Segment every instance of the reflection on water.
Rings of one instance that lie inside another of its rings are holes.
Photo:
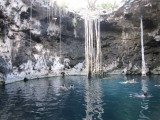
[[[91,120],[95,119],[98,120],[102,120],[102,113],[104,113],[104,110],[102,106],[103,106],[103,102],[102,98],[103,94],[101,88],[102,90],[102,88],[99,81],[97,80],[86,80],[85,83],[85,87],[86,91],[85,94],[86,110],[86,118],[85,116],[84,120]]]
[[[145,111],[147,111],[149,106],[149,100],[148,100],[144,98],[143,97],[141,104],[141,111],[140,109],[139,119],[137,120],[151,120],[148,116],[147,118],[147,114],[145,114]]]
[[[139,76],[107,76],[106,78],[98,80],[87,80],[85,76],[67,76],[63,79],[59,77],[47,78],[43,79],[31,80],[25,83],[23,81],[11,84],[9,84],[4,87],[0,87],[0,120],[159,120],[160,116],[159,112],[160,110],[160,97],[159,90],[160,92],[160,87],[154,86],[160,84],[160,76],[150,76],[143,79]],[[140,97],[129,97],[132,95],[137,94],[143,90],[154,97],[138,98]],[[120,83],[134,78],[137,82],[137,84],[120,84]],[[67,88],[66,90],[61,87],[64,83]],[[70,84],[74,84],[74,89],[70,89]]]
[[[149,97],[144,97],[142,98],[141,107],[140,114],[139,115],[139,119],[137,120],[151,120],[148,116],[147,118],[147,114],[144,113],[148,110],[149,106],[149,101],[150,101]],[[147,76],[143,78],[142,78],[141,82],[143,94],[144,93],[150,94],[148,92],[148,77]]]
[[[59,77],[54,77],[54,78],[35,80],[28,81],[27,83],[21,82],[6,85],[6,87],[1,90],[0,93],[0,120],[30,120],[51,120],[68,119],[72,119],[74,120],[74,115],[75,115],[79,114],[79,111],[83,109],[83,108],[84,107],[79,105],[83,102],[83,100],[78,98],[82,98],[82,88],[79,88],[78,83],[81,87],[82,85],[83,79],[81,82],[78,76],[79,80],[75,81],[76,77],[72,78],[66,78],[66,81],[62,79]],[[77,88],[76,95],[73,90],[69,89],[69,86],[71,83],[77,85]],[[61,88],[62,84],[66,84],[66,85],[68,89],[66,90],[65,90]],[[82,119],[82,116],[79,116],[79,119]],[[74,111],[76,109],[77,113],[75,114]],[[67,113],[69,111],[70,115]],[[76,99],[73,98],[75,97]]]
[[[142,91],[145,93],[148,93],[148,88],[147,81],[147,77],[143,78],[142,77],[141,83],[142,87]]]

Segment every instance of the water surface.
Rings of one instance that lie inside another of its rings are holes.
[[[0,87],[0,120],[160,120],[160,86],[154,86],[156,85],[160,85],[160,76],[150,76],[143,78],[140,76],[115,76],[107,76],[104,78],[100,78],[89,80],[87,80],[85,76],[70,76],[63,78],[57,77],[31,80],[27,82],[20,82],[9,84],[4,87]],[[143,98],[135,97],[136,94],[141,94],[143,90],[153,97],[149,97]],[[138,82],[134,84],[121,84],[125,81],[133,79],[133,78]],[[70,84],[74,84],[74,88],[69,88]],[[61,87],[63,84],[67,85],[65,89]]]

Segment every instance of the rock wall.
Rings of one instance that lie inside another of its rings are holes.
[[[35,78],[60,75],[64,70],[66,74],[83,74],[82,70],[84,67],[83,63],[84,61],[84,52],[83,21],[79,16],[77,16],[70,12],[67,12],[60,8],[55,4],[50,4],[41,0],[1,0],[0,3],[0,36],[0,68],[1,78],[6,79],[6,83],[8,83],[24,79],[25,78]],[[77,21],[73,24],[73,19]]]
[[[153,74],[159,74],[160,72],[160,58],[159,60],[160,54],[160,16],[159,17],[160,11],[160,1],[154,0],[129,0],[126,4],[113,13],[109,15],[101,16],[105,19],[101,23],[101,35],[103,52],[104,58],[105,70],[107,73],[118,74],[116,73],[123,74],[141,74],[141,35],[140,22],[141,16],[143,17],[144,33],[144,48],[145,54],[144,52],[147,68],[147,72]]]
[[[41,0],[1,0],[0,3],[0,77],[3,81],[5,79],[7,83],[17,81],[26,78],[35,78],[59,75],[64,72],[69,75],[85,75],[84,54],[84,21],[80,16],[70,12],[66,12],[64,9],[60,8],[55,4],[50,4]],[[159,50],[160,52],[160,15],[159,17],[160,9],[160,1],[154,0],[130,0],[123,6],[116,11],[106,15],[102,15],[101,28],[101,35],[103,59],[103,71],[110,74],[141,74],[141,57],[140,24],[140,19],[143,15],[144,31],[144,36],[145,58],[147,65],[148,73],[155,74],[160,74],[160,61],[159,59],[160,55]]]

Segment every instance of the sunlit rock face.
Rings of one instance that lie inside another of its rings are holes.
[[[74,66],[79,63],[83,63],[84,59],[84,33],[83,29],[84,27],[82,19],[78,16],[77,16],[70,12],[66,13],[60,9],[55,5],[50,5],[46,2],[38,0],[37,1],[33,0],[32,1],[28,0],[1,0],[0,3],[0,71],[2,78],[6,79],[6,83],[17,81],[26,78],[37,78],[41,77],[50,76],[60,75],[62,70],[63,71],[67,72],[68,70],[72,72],[72,74],[77,73],[76,74],[81,72],[83,68],[76,67],[76,72]],[[75,18],[78,24],[74,25],[72,21]],[[61,40],[61,57],[60,59],[60,38]],[[75,31],[80,31],[76,33],[76,38],[74,35]],[[61,16],[61,22],[60,19],[60,14]],[[61,23],[61,29],[60,26],[60,21]],[[83,65],[79,67],[84,67]]]
[[[110,73],[138,74],[142,73],[141,72],[141,37],[140,20],[141,16],[143,17],[144,33],[144,52],[147,69],[148,73],[156,74],[160,73],[159,69],[160,63],[160,43],[159,39],[160,33],[160,23],[159,25],[160,17],[159,15],[160,11],[160,1],[154,0],[141,0],[139,1],[135,0],[131,0],[128,2],[122,7],[117,11],[109,15],[105,16],[103,16],[104,20],[104,21],[101,22],[101,33],[102,47],[105,66],[105,70]]]

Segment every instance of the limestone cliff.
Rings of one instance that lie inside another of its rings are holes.
[[[106,64],[106,71],[109,71],[109,73],[114,73],[135,74],[140,74],[141,72],[141,60],[142,62],[141,53],[141,37],[140,20],[141,16],[143,17],[144,33],[144,52],[146,63],[148,69],[148,73],[156,74],[160,74],[160,58],[159,60],[160,54],[160,23],[159,25],[160,17],[159,15],[160,11],[160,1],[154,0],[129,0],[126,4],[113,13],[109,14],[111,15],[103,16],[104,20],[104,21],[101,22],[101,36],[104,59],[104,63]]]
[[[17,80],[21,80],[25,78],[35,78],[59,75],[63,72],[67,74],[84,74],[84,50],[85,46],[84,37],[84,20],[78,15],[60,8],[55,4],[50,4],[41,0],[1,0],[0,3],[0,73],[1,79],[6,79],[6,82],[12,82]],[[103,57],[103,69],[105,73],[120,74],[141,74],[141,53],[140,30],[140,18],[143,17],[144,28],[145,58],[147,65],[148,73],[156,74],[160,74],[160,24],[159,25],[160,17],[159,15],[160,11],[160,1],[154,0],[130,0],[123,6],[116,11],[106,15],[101,15],[101,37]]]
[[[82,69],[83,65],[84,57],[84,47],[83,26],[83,22],[81,18],[77,16],[70,12],[67,12],[60,8],[55,4],[50,5],[48,2],[37,0],[26,0],[2,0],[0,3],[0,29],[0,72],[6,80],[6,82],[10,82],[27,78],[35,78],[59,75],[64,71],[68,74],[79,74]],[[74,18],[78,24],[72,23]]]

